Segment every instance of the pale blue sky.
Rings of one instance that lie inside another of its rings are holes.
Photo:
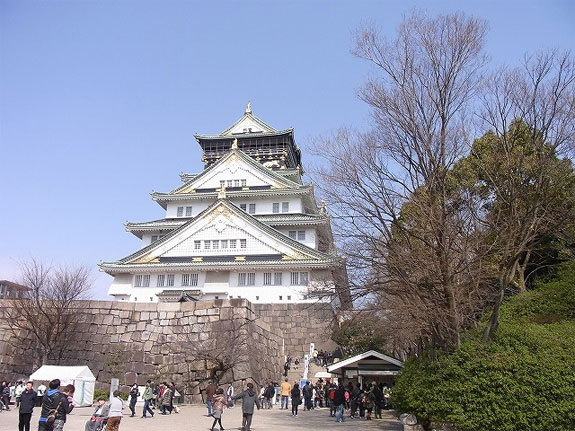
[[[486,48],[494,64],[518,64],[524,52],[553,47],[570,49],[574,47],[575,1],[448,1],[426,2],[398,1],[114,1],[99,0],[49,1],[0,0],[0,279],[18,280],[17,262],[34,257],[53,264],[88,265],[94,270],[94,297],[104,299],[111,277],[97,271],[97,262],[122,258],[139,248],[139,239],[124,231],[123,222],[163,218],[163,209],[149,198],[152,190],[166,192],[179,185],[179,173],[201,171],[200,152],[193,133],[219,133],[241,116],[248,100],[252,102],[253,113],[277,128],[295,127],[297,143],[303,148],[304,167],[309,158],[309,144],[314,136],[325,135],[344,125],[362,128],[368,126],[368,109],[356,96],[356,91],[370,71],[368,65],[350,55],[353,32],[363,23],[376,23],[384,34],[393,35],[402,16],[418,6],[432,15],[460,10],[488,21],[490,28]]]

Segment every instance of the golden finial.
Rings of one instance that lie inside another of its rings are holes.
[[[248,103],[245,110],[245,114],[250,114],[252,113],[251,106],[251,102],[248,102]]]

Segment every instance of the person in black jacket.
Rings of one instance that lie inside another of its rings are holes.
[[[333,402],[336,407],[336,422],[344,422],[344,410],[346,401],[345,396],[345,389],[342,382],[339,382],[338,386],[334,394],[334,398]]]
[[[19,413],[19,423],[18,427],[19,431],[30,431],[30,422],[36,398],[36,393],[33,389],[33,385],[32,382],[27,382],[24,392],[22,392],[20,396]]]
[[[68,396],[58,390],[60,386],[60,379],[54,379],[49,384],[49,389],[44,396],[42,402],[42,407],[39,422],[38,431],[55,431],[63,428],[64,424],[66,421],[66,415],[72,411],[73,406]],[[52,410],[56,410],[56,419],[52,425],[46,421]]]
[[[293,389],[291,390],[292,410],[292,415],[297,417],[299,404],[301,403],[301,394],[298,383],[295,383]]]
[[[129,417],[134,417],[136,414],[135,405],[136,407],[137,400],[140,395],[139,389],[137,383],[134,383],[134,384],[131,388],[129,395],[130,395],[130,400],[129,407],[131,411],[131,416]]]

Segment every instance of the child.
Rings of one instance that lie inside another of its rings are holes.
[[[212,416],[214,417],[214,421],[210,430],[214,431],[214,428],[217,422],[218,423],[221,431],[225,430],[224,429],[221,421],[221,417],[223,413],[223,409],[225,408],[226,404],[226,396],[225,396],[222,388],[218,388],[213,398],[213,407]]]

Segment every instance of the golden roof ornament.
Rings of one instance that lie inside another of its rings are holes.
[[[237,138],[234,138],[234,140],[231,147],[232,150],[238,149],[238,142]]]
[[[250,114],[252,113],[251,106],[251,102],[248,102],[248,103],[245,110],[245,114]]]
[[[226,199],[226,188],[227,187],[223,186],[218,190],[218,199]]]

